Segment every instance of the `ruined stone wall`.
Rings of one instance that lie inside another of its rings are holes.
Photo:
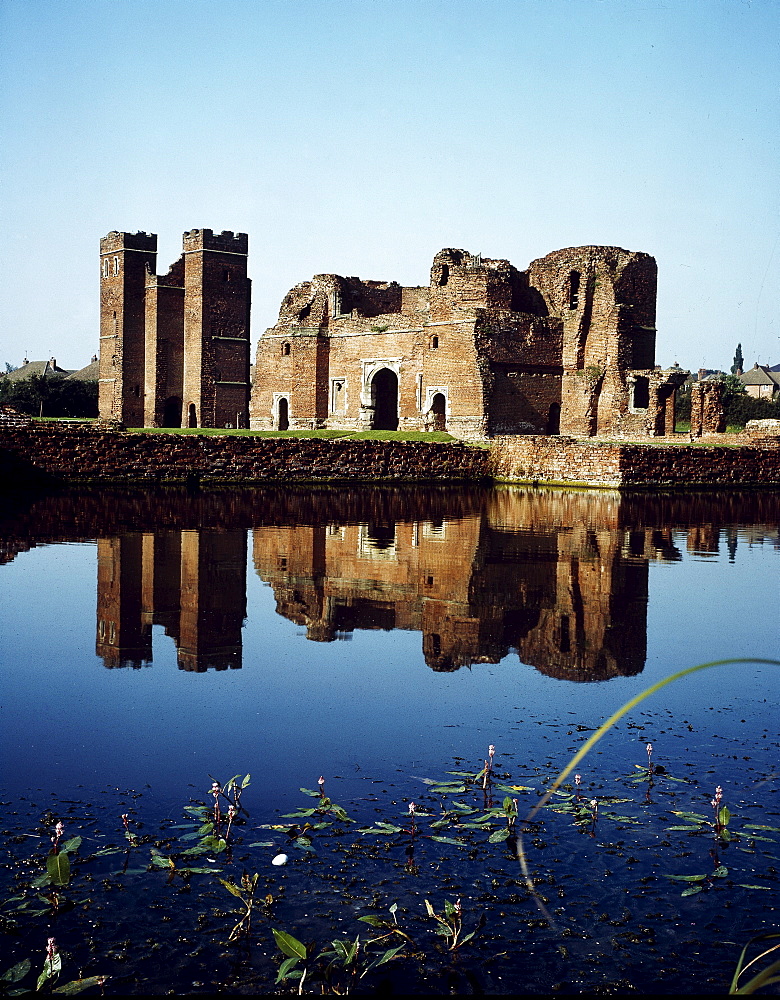
[[[561,318],[564,324],[562,359],[564,370],[561,427],[563,433],[585,436],[622,433],[622,421],[630,409],[626,373],[632,369],[652,369],[655,363],[655,312],[657,273],[656,261],[647,254],[626,252],[618,247],[591,247],[565,248],[533,262],[528,269],[529,283],[542,295],[548,312]]]
[[[106,432],[77,425],[42,425],[25,428],[0,428],[0,472],[10,483],[43,476],[55,481],[156,484],[183,482],[222,482],[371,481],[477,482],[487,475],[488,453],[483,449],[429,442],[407,442],[273,438],[143,433]]]
[[[710,434],[725,432],[727,426],[724,405],[724,384],[719,381],[702,381],[691,384],[691,406],[690,429],[691,436],[695,438]]]
[[[579,440],[565,437],[518,436],[496,438],[491,442],[492,472],[499,479],[524,482],[541,482],[619,488],[669,488],[673,489],[714,488],[735,488],[739,486],[780,486],[780,448],[748,446],[738,448],[632,444],[615,442]]]

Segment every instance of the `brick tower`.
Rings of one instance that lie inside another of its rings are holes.
[[[184,357],[182,423],[186,426],[219,427],[245,425],[248,417],[250,344],[249,339],[249,323],[251,283],[247,276],[248,236],[225,231],[216,236],[210,229],[193,229],[183,235],[184,271]]]
[[[121,420],[132,427],[144,424],[145,336],[145,288],[148,271],[154,273],[156,267],[157,235],[140,232],[134,234],[113,231],[100,241],[100,347],[99,374],[99,410],[101,418]]]

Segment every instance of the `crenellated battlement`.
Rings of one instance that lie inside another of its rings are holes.
[[[100,240],[100,255],[128,249],[157,253],[157,234],[140,231],[133,233],[112,231]]]
[[[183,248],[185,253],[201,250],[210,250],[241,254],[248,254],[248,235],[244,233],[236,233],[224,229],[220,234],[216,234],[210,229],[193,229],[183,233]]]

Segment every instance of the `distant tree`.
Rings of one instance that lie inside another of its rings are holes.
[[[93,417],[98,415],[98,383],[70,379],[60,376],[43,377],[39,374],[33,374],[29,378],[14,382],[7,379],[0,380],[0,403],[5,403],[24,413],[34,416],[52,416]]]
[[[10,373],[17,370],[18,366],[16,366],[9,362],[5,362],[5,369],[6,373]]]
[[[731,368],[732,375],[738,375],[744,372],[744,363],[741,345],[741,343],[738,343],[734,358],[734,362]]]
[[[749,419],[780,418],[780,399],[772,400],[754,398],[748,394],[745,387],[739,378],[734,374],[721,376],[721,380],[725,385],[723,401],[727,424],[734,427],[743,427]]]

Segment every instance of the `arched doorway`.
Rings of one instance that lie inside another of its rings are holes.
[[[289,406],[288,401],[284,396],[278,399],[278,410],[277,429],[281,431],[289,429]]]
[[[196,428],[198,426],[196,408],[194,403],[190,403],[188,409],[188,427],[192,428]]]
[[[165,399],[162,426],[168,428],[180,428],[182,424],[182,400],[176,396],[172,396]]]
[[[431,412],[433,420],[433,431],[446,431],[446,399],[443,393],[438,392],[434,394],[431,403]]]
[[[553,402],[550,406],[548,416],[546,428],[546,433],[550,435],[556,435],[560,433],[560,413],[561,407],[557,402]]]
[[[382,368],[375,375],[372,381],[372,399],[374,406],[373,429],[392,430],[398,430],[398,377],[395,372],[387,368]]]

